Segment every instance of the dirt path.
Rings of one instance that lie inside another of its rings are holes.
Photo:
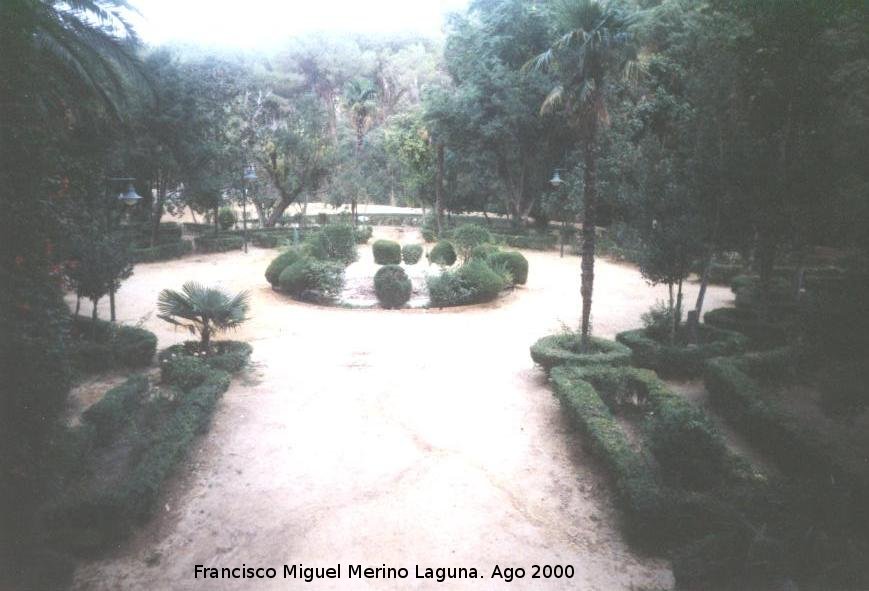
[[[235,252],[139,266],[118,294],[119,320],[133,323],[147,314],[145,325],[158,334],[161,347],[186,338],[152,316],[159,289],[192,280],[253,292],[252,319],[237,336],[254,344],[254,366],[225,395],[210,430],[171,485],[162,511],[113,555],[78,569],[76,589],[202,589],[429,589],[664,589],[673,586],[667,562],[636,556],[618,533],[610,488],[566,424],[540,370],[532,365],[527,348],[539,336],[579,321],[579,260],[527,251],[531,269],[528,286],[490,306],[456,311],[392,311],[321,308],[297,303],[271,291],[261,274],[275,251],[254,249],[247,255]],[[193,565],[238,566],[242,564],[277,567],[297,563],[320,566],[355,564],[405,566],[412,572],[407,580],[267,581],[194,581]],[[647,286],[633,268],[598,261],[594,329],[602,337],[638,325],[640,316],[666,290]],[[509,585],[488,578],[495,564],[528,568],[533,564],[574,564],[573,580],[515,580]],[[487,579],[438,583],[411,578],[414,566],[476,567]],[[724,303],[730,292],[712,287],[706,298],[710,309]]]

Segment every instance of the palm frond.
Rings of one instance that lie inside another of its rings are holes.
[[[564,89],[562,85],[557,85],[550,91],[540,107],[540,114],[543,115],[552,113],[563,104],[564,96]]]

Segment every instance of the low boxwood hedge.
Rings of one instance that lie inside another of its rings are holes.
[[[298,299],[314,301],[326,300],[336,297],[344,286],[344,265],[337,262],[315,260],[304,257],[283,269],[278,278],[278,285],[280,290]]]
[[[314,258],[322,261],[337,262],[345,266],[355,262],[358,258],[356,242],[356,233],[352,225],[344,223],[325,225],[317,232],[309,234],[305,239],[306,251]]]
[[[410,298],[412,291],[412,285],[410,280],[404,270],[399,265],[385,265],[376,272],[374,279],[374,285],[377,298],[383,308],[393,309],[400,308],[405,305]]]
[[[273,287],[277,287],[279,283],[279,277],[283,270],[290,265],[297,262],[304,257],[300,249],[292,248],[280,254],[270,262],[265,272],[265,278]]]
[[[98,320],[78,316],[72,318],[70,334],[67,346],[67,352],[75,368],[85,372],[93,372],[104,371],[120,367],[135,368],[145,367],[151,364],[157,345],[157,337],[145,329]]]
[[[555,248],[558,243],[558,237],[550,233],[541,233],[543,234],[513,235],[498,234],[494,236],[498,241],[503,243],[510,247],[531,250],[551,250]]]
[[[508,285],[504,277],[490,267],[484,262],[477,260],[472,260],[455,270],[445,270],[440,275],[429,277],[427,281],[431,306],[440,308],[488,302],[494,300]]]
[[[408,265],[414,265],[418,263],[421,258],[424,251],[423,246],[419,244],[408,244],[403,246],[402,245],[401,254],[403,262]]]
[[[631,349],[617,342],[595,337],[589,337],[592,351],[585,353],[579,353],[580,343],[580,335],[573,333],[563,333],[540,338],[530,349],[531,356],[534,361],[548,371],[554,367],[562,365],[573,366],[602,365],[622,366],[630,364],[632,356]]]
[[[706,325],[721,329],[739,332],[747,336],[750,340],[750,345],[755,348],[770,348],[782,346],[786,343],[791,324],[787,322],[765,322],[755,310],[743,308],[718,308],[705,313],[703,318]]]
[[[175,259],[185,256],[193,251],[193,242],[179,239],[178,241],[159,244],[153,247],[135,248],[131,249],[131,256],[132,262],[137,263],[151,262]]]
[[[198,252],[207,253],[224,252],[234,250],[238,250],[243,248],[243,237],[238,235],[232,234],[222,235],[209,235],[199,236],[195,238],[195,247]]]
[[[144,402],[149,389],[149,382],[147,377],[143,375],[131,377],[120,385],[113,388],[106,392],[100,400],[85,411],[82,416],[83,422],[92,425],[95,430],[95,441],[102,446],[112,440],[127,424],[136,407]]]
[[[445,266],[451,266],[455,263],[457,258],[455,250],[452,244],[447,241],[440,241],[432,248],[428,255],[429,261],[434,264]]]
[[[662,343],[650,337],[647,329],[641,329],[623,332],[617,335],[616,340],[632,350],[634,364],[640,367],[652,369],[665,377],[690,377],[702,375],[705,360],[715,357],[743,352],[749,340],[742,334],[732,331],[720,329],[700,324],[697,328],[701,343],[696,345],[668,344]]]
[[[503,252],[496,252],[490,255],[487,259],[488,264],[494,268],[503,267],[511,275],[513,285],[524,285],[527,281],[529,267],[527,259],[521,253],[513,251],[505,251]]]
[[[377,240],[371,245],[375,263],[382,265],[396,265],[401,263],[401,247],[399,243],[391,240]]]

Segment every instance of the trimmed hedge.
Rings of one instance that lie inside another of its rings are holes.
[[[519,252],[511,251],[513,252],[497,252],[488,257],[487,261],[490,266],[494,268],[504,267],[510,273],[513,285],[524,285],[527,281],[529,267],[527,259]]]
[[[543,234],[515,235],[507,235],[499,234],[495,235],[496,239],[510,247],[531,250],[552,250],[558,245],[558,237],[550,233]]]
[[[92,319],[79,316],[72,318],[70,338],[67,345],[67,352],[75,368],[87,372],[99,372],[119,367],[136,368],[145,367],[151,364],[157,345],[157,338],[153,333],[141,328],[116,324],[97,319],[95,326]]]
[[[243,237],[233,234],[228,235],[212,235],[200,236],[195,238],[195,247],[198,252],[207,253],[224,252],[232,250],[238,250],[243,248]]]
[[[752,346],[758,348],[769,348],[783,346],[786,342],[790,325],[786,323],[777,323],[764,321],[755,310],[740,308],[720,308],[706,312],[703,318],[706,325],[721,329],[739,332],[749,337]]]
[[[358,259],[356,243],[356,234],[352,224],[339,224],[325,225],[317,232],[308,236],[305,241],[308,251],[313,258],[323,261],[339,262],[346,266]]]
[[[278,286],[280,274],[288,266],[299,261],[304,256],[300,250],[295,248],[291,248],[277,256],[268,266],[265,272],[265,279],[274,287]]]
[[[474,260],[463,265],[454,271],[445,271],[438,275],[427,279],[431,306],[440,308],[488,302],[494,300],[507,285],[507,280],[482,261]]]
[[[457,258],[455,250],[452,244],[447,241],[440,241],[432,248],[428,255],[429,261],[432,263],[444,266],[451,266],[455,263]]]
[[[487,228],[474,224],[464,224],[455,229],[452,233],[451,240],[457,250],[461,256],[463,261],[468,261],[474,248],[480,245],[490,243],[494,240]]]
[[[235,226],[238,219],[234,211],[231,208],[225,207],[219,210],[218,216],[218,220],[221,230],[228,230]]]
[[[374,277],[374,282],[375,292],[379,302],[385,308],[391,308],[395,309],[403,307],[410,298],[412,290],[412,284],[404,270],[399,265],[385,265],[378,270]]]
[[[376,240],[372,246],[372,250],[375,262],[381,265],[396,265],[401,263],[401,247],[399,243],[389,240]]]
[[[373,234],[373,228],[370,226],[358,226],[355,230],[355,240],[357,245],[367,244]]]
[[[193,242],[179,239],[178,241],[159,244],[153,247],[137,248],[131,249],[131,260],[135,263],[141,263],[168,260],[180,258],[193,252]]]
[[[401,253],[402,261],[408,265],[414,265],[418,263],[421,258],[424,251],[423,246],[418,244],[408,244],[403,246],[402,245]]]
[[[745,336],[737,332],[710,327],[700,324],[697,329],[702,344],[696,345],[671,345],[662,343],[650,337],[646,329],[641,329],[623,332],[616,335],[616,340],[632,350],[634,365],[655,370],[663,377],[690,377],[702,374],[705,361],[710,358],[742,352],[746,347],[748,340]]]
[[[161,364],[165,361],[183,356],[191,356],[205,363],[212,368],[234,373],[241,370],[247,363],[252,352],[252,347],[245,341],[214,341],[211,347],[212,353],[208,355],[200,355],[196,357],[200,349],[200,343],[196,341],[186,341],[182,344],[174,345],[162,350],[157,357]]]
[[[471,252],[470,258],[488,261],[490,257],[500,251],[498,246],[491,244],[484,244],[476,246]]]
[[[283,269],[278,278],[279,289],[299,299],[315,301],[334,298],[339,294],[344,285],[344,267],[341,263],[315,260],[307,258],[303,258]]]
[[[93,426],[95,430],[94,436],[97,444],[103,445],[111,441],[130,422],[130,418],[137,407],[143,403],[146,399],[149,388],[149,382],[146,376],[138,375],[130,378],[122,384],[111,389],[100,400],[85,411],[82,416],[83,422]]]
[[[545,337],[538,340],[530,349],[531,356],[534,361],[548,371],[557,366],[565,365],[570,366],[606,365],[619,366],[629,365],[633,354],[629,348],[617,342],[595,337],[590,337],[590,341],[593,351],[589,353],[578,353],[580,341],[580,336],[575,333],[564,333]]]

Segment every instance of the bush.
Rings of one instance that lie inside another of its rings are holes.
[[[184,240],[177,240],[179,241],[160,244],[153,247],[137,248],[130,249],[132,262],[137,263],[151,262],[175,259],[191,253],[193,250],[193,242]]]
[[[525,235],[498,235],[499,242],[502,242],[508,246],[515,248],[521,248],[531,250],[552,250],[558,243],[558,238],[554,235],[550,233],[541,233],[543,234]]]
[[[410,298],[412,290],[412,284],[404,270],[400,266],[394,265],[385,265],[378,270],[374,277],[374,281],[375,291],[379,302],[385,308],[401,308]]]
[[[224,252],[232,250],[238,250],[243,248],[243,236],[233,235],[215,235],[200,236],[195,239],[195,247],[197,251],[204,253]]]
[[[220,208],[218,215],[218,221],[219,225],[222,230],[228,230],[234,227],[237,221],[237,217],[234,211],[230,208]]]
[[[165,360],[184,357],[192,357],[205,363],[212,368],[234,373],[242,369],[247,363],[253,348],[245,342],[228,340],[212,342],[211,351],[208,355],[200,355],[200,343],[196,341],[186,341],[182,344],[174,345],[162,350],[158,356],[161,366]]]
[[[481,226],[472,224],[466,224],[457,228],[452,235],[452,241],[462,258],[463,262],[467,262],[471,255],[472,250],[479,245],[492,242],[493,240],[491,235],[487,229]]]
[[[303,255],[299,249],[291,248],[277,256],[268,266],[265,272],[265,278],[273,287],[277,287],[281,272],[287,267],[303,258]]]
[[[82,420],[95,428],[95,438],[98,444],[103,445],[110,442],[127,424],[136,407],[146,400],[149,387],[147,376],[140,375],[131,377],[122,384],[106,392],[102,398],[83,413]]]
[[[715,328],[701,324],[697,328],[700,344],[685,344],[678,341],[673,344],[662,343],[644,329],[622,332],[617,335],[616,340],[630,348],[633,352],[634,363],[641,367],[652,369],[664,377],[691,377],[701,375],[706,360],[714,357],[733,354],[743,351],[747,344],[747,338],[739,333]]]
[[[514,252],[497,252],[493,254],[487,259],[490,266],[494,268],[504,267],[509,273],[512,279],[513,285],[524,285],[527,281],[528,271],[529,267],[527,259],[521,253],[513,251]]]
[[[428,256],[430,262],[436,264],[444,266],[452,266],[456,261],[456,253],[452,244],[447,241],[440,241],[432,248]]]
[[[446,271],[435,277],[429,277],[427,281],[431,307],[447,307],[487,302],[495,299],[506,286],[506,280],[482,261],[470,261],[455,271]]]
[[[463,305],[471,302],[472,298],[472,294],[470,289],[459,277],[456,272],[450,271],[445,271],[437,276],[431,276],[427,278],[427,286],[429,293],[431,307],[447,307]]]
[[[376,240],[372,246],[372,250],[375,262],[381,265],[395,265],[401,263],[401,246],[396,242],[388,240]]]
[[[358,226],[355,231],[355,238],[356,244],[366,244],[373,234],[373,228],[370,226]]]
[[[299,299],[316,301],[336,297],[343,287],[344,279],[344,266],[338,263],[318,261],[307,258],[303,258],[298,261],[286,267],[279,276],[278,282],[280,290]]]
[[[161,361],[161,378],[164,383],[175,385],[186,391],[191,389],[203,383],[213,371],[205,361],[197,357],[185,354],[180,354],[176,356],[165,358]]]
[[[116,324],[99,320],[94,324],[92,319],[79,316],[73,318],[72,322],[68,352],[74,366],[81,371],[90,372],[104,371],[120,367],[135,368],[145,367],[151,364],[157,345],[157,338],[153,333],[141,328]]]
[[[312,257],[322,261],[332,261],[339,262],[346,266],[357,260],[356,237],[353,227],[349,224],[333,224],[325,226],[318,232],[306,238],[306,245]]]
[[[588,337],[592,350],[580,354],[580,335],[576,333],[565,333],[541,338],[531,347],[530,352],[533,361],[548,371],[557,366],[578,366],[601,365],[621,366],[630,364],[632,356],[631,349],[617,342],[595,337]]]
[[[418,263],[422,256],[423,252],[423,246],[418,244],[409,244],[403,246],[401,250],[402,259],[405,264],[414,265]]]
[[[499,247],[492,244],[482,244],[473,248],[470,255],[470,259],[476,259],[484,261],[488,261],[491,256],[499,252]]]
[[[790,323],[786,322],[769,322],[762,320],[759,314],[754,310],[742,308],[720,308],[704,313],[704,324],[721,329],[739,332],[747,336],[750,340],[753,347],[760,348],[770,348],[784,345],[788,335]]]

